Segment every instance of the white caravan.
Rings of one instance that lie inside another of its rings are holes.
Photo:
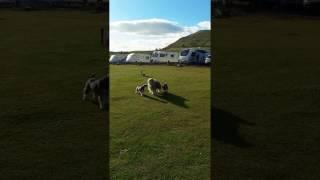
[[[211,62],[211,58],[212,58],[210,54],[205,58],[205,64],[210,64]]]
[[[111,55],[110,60],[109,58],[109,63],[112,64],[122,63],[125,62],[127,55],[128,54],[119,54],[115,55]]]
[[[151,59],[149,54],[136,53],[133,53],[129,54],[126,58],[126,63],[150,63],[150,59]]]
[[[182,63],[199,64],[203,64],[205,63],[205,59],[208,55],[208,52],[205,50],[198,48],[186,48],[188,49],[183,49],[180,53],[179,57],[179,61]]]
[[[174,52],[158,51],[154,51],[151,56],[151,62],[154,63],[173,63],[171,62],[175,63],[178,62],[179,54],[180,53]]]

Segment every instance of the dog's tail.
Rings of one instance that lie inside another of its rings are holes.
[[[147,76],[144,72],[143,74],[143,70],[141,70],[140,73],[143,77],[147,77]]]
[[[141,70],[140,73],[143,77],[151,78],[153,76],[150,76],[143,72],[143,70]]]

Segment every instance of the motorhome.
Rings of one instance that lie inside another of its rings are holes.
[[[205,62],[205,58],[207,57],[208,53],[207,51],[199,48],[186,48],[188,49],[183,49],[180,53],[179,58],[179,62],[183,63],[192,64],[204,64]]]
[[[178,62],[179,54],[176,52],[157,51],[154,51],[151,56],[151,62],[154,63],[176,63]]]
[[[126,58],[126,63],[150,63],[150,54],[134,53],[130,53]]]
[[[124,63],[126,59],[127,55],[128,54],[118,54],[116,55],[111,55],[110,60],[109,58],[109,63],[112,64],[117,64]]]

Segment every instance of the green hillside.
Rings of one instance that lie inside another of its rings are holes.
[[[165,50],[172,51],[180,51],[181,49],[181,48],[200,47],[206,49],[210,51],[211,47],[211,31],[209,30],[201,30],[193,34],[181,38],[175,42],[164,48]]]

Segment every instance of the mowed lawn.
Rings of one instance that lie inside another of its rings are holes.
[[[215,19],[213,40],[216,53],[213,71],[213,134],[214,140],[212,153],[213,173],[213,179],[219,180],[228,179],[320,179],[320,168],[319,164],[320,154],[320,120],[320,73],[319,44],[320,20],[297,17],[268,17],[260,15],[256,16],[237,17],[224,19]]]
[[[163,65],[111,65],[110,70],[110,134],[111,138],[110,145],[110,167],[111,179],[209,179],[210,175],[210,68],[206,67],[179,67]],[[141,69],[147,76],[151,76],[163,82],[167,82],[169,87],[169,94],[162,97],[151,96],[146,90],[144,98],[134,93],[136,86],[146,82],[147,78],[140,74]]]
[[[89,102],[82,102],[82,89],[85,81],[90,73],[95,72],[99,75],[106,73],[106,63],[104,59],[104,49],[100,44],[100,26],[107,23],[107,15],[94,13],[87,11],[68,11],[64,10],[50,11],[14,11],[0,10],[0,17],[0,126],[0,179],[107,179],[107,139],[108,135],[107,128],[107,113],[99,110],[97,106]]]

